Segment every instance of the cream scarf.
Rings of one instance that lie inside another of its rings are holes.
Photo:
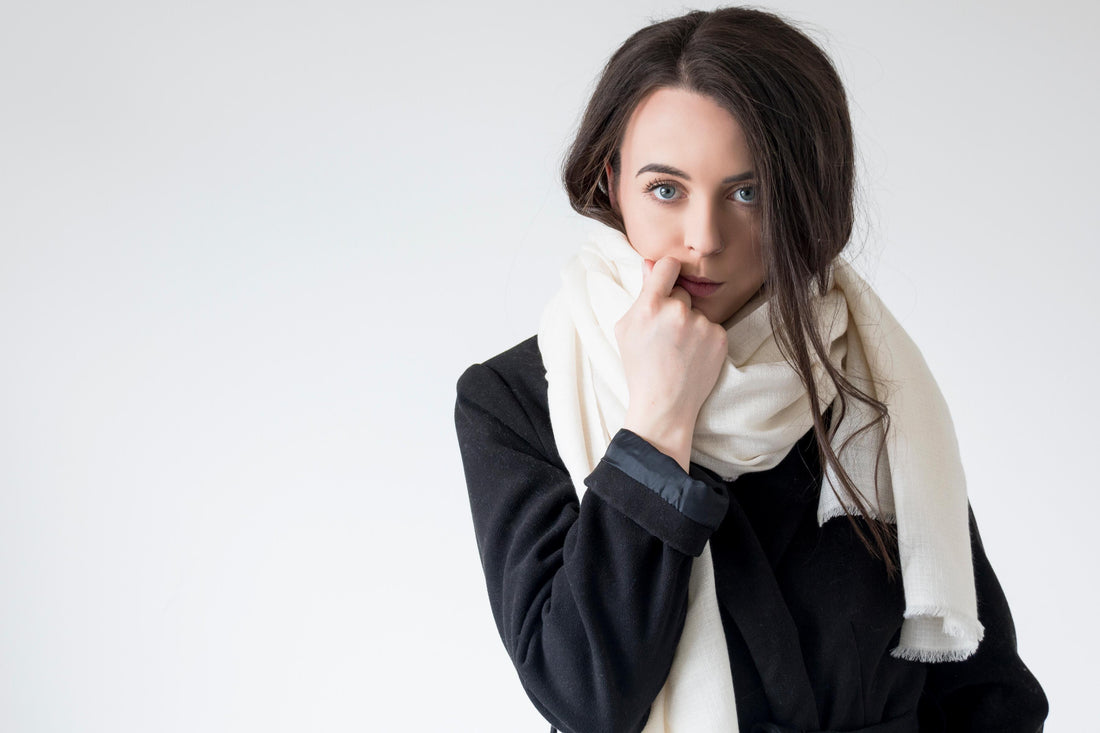
[[[820,328],[831,359],[855,385],[887,403],[892,422],[878,476],[882,503],[874,499],[874,466],[881,430],[854,439],[839,457],[875,516],[897,524],[902,579],[906,604],[899,646],[890,652],[896,657],[921,661],[962,660],[975,652],[984,632],[977,615],[965,482],[956,437],[947,405],[918,348],[866,282],[844,261],[838,258],[820,306]],[[597,223],[587,242],[562,271],[562,286],[543,311],[537,339],[547,373],[550,420],[558,449],[580,498],[586,489],[584,484],[624,421],[629,397],[613,327],[641,293],[643,260],[619,231]],[[725,323],[729,353],[715,387],[699,411],[690,459],[730,481],[747,472],[766,470],[777,465],[812,424],[808,393],[779,351],[768,320],[769,305],[760,292]],[[691,567],[686,622],[666,681],[652,705],[644,733],[700,733],[737,731],[736,708],[728,653],[716,596],[709,541]],[[849,400],[846,418],[832,430],[834,449],[872,416],[859,401]],[[822,485],[818,514],[819,524],[845,513],[831,490]],[[816,361],[815,377],[824,410],[838,392]],[[889,387],[885,396],[867,380],[870,375]],[[840,481],[827,469],[825,479],[840,489]]]

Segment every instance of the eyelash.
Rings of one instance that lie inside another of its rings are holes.
[[[664,186],[679,187],[676,182],[668,180],[658,180],[649,184],[644,190],[647,194],[658,188]],[[657,203],[665,205],[675,203],[676,199],[671,200],[661,199],[655,196],[651,196]],[[740,186],[735,192],[746,188],[753,189],[755,194],[756,186]],[[746,205],[751,205],[752,202],[737,201]]]

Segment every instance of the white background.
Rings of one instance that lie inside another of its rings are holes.
[[[454,384],[463,370],[531,336],[587,221],[570,211],[558,179],[560,162],[601,66],[615,47],[640,26],[690,9],[667,2],[411,3],[399,9],[362,2],[68,2],[5,3],[0,13],[0,725],[3,731],[545,731],[496,636],[479,564],[453,422]],[[1097,473],[1095,466],[1099,208],[1097,4],[1084,2],[891,3],[775,2],[827,47],[849,88],[861,165],[860,267],[924,352],[950,404],[985,545],[1014,611],[1020,652],[1051,698],[1050,730],[1079,730],[1094,723]]]

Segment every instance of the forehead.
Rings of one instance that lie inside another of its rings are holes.
[[[741,127],[733,116],[710,97],[682,89],[661,87],[646,95],[632,112],[624,134],[621,152],[624,164],[635,169],[648,163],[657,162],[677,166],[692,174],[692,169],[704,172],[713,169],[722,169],[719,178],[751,168],[751,155]],[[633,171],[628,170],[626,175],[633,176]],[[738,171],[726,170],[738,166]]]

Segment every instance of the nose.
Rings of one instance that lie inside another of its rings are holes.
[[[722,231],[720,224],[720,213],[713,202],[696,200],[697,205],[686,213],[686,220],[684,224],[684,244],[699,256],[707,256],[719,253],[723,250]]]

